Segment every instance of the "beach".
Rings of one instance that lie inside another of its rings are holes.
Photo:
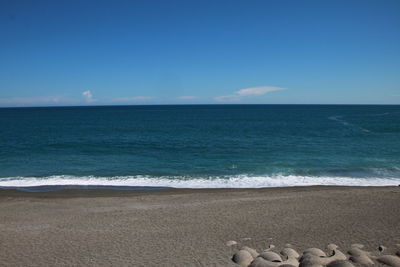
[[[0,267],[116,266],[171,267],[400,267],[400,0],[376,1],[112,1],[52,1],[0,0],[0,209]]]
[[[354,243],[364,244],[366,250],[375,251],[379,245],[385,245],[392,254],[400,240],[400,187],[362,187],[312,186],[300,187],[249,189],[171,189],[149,191],[85,190],[67,190],[31,193],[8,189],[0,191],[0,266],[205,266],[237,266],[231,259],[234,252],[241,246],[248,246],[261,251],[271,244],[275,245],[278,252],[288,242],[299,252],[310,247],[325,248],[328,243],[335,243],[344,252]],[[227,247],[226,242],[232,240],[239,242],[238,246]]]

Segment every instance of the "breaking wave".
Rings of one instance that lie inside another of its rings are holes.
[[[88,176],[55,175],[44,177],[14,177],[0,178],[0,187],[7,188],[7,187],[18,188],[44,186],[95,186],[138,187],[154,187],[161,188],[165,187],[172,188],[251,188],[274,187],[286,187],[301,186],[324,185],[357,186],[396,186],[400,184],[400,177],[394,178],[370,177],[366,178],[354,177],[336,177],[314,176],[281,175],[267,176],[248,176],[244,175],[212,177],[201,177],[197,178],[180,176],[166,176],[162,177],[142,176],[116,176],[110,177]]]

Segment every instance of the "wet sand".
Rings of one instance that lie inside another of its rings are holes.
[[[366,250],[375,250],[380,245],[384,245],[390,249],[400,242],[400,187],[318,187],[247,189],[217,189],[185,190],[173,189],[154,191],[74,190],[67,190],[43,193],[29,193],[12,190],[0,190],[0,266],[189,266],[238,266],[230,260],[236,248],[225,246],[226,241],[234,240],[243,245],[262,250],[273,244],[279,249],[289,242],[299,251],[311,247],[325,248],[328,243],[335,243],[345,251],[353,243],[364,243]]]

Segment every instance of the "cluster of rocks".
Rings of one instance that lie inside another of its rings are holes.
[[[385,255],[384,252],[387,249],[383,246],[379,246],[378,250],[374,253],[363,250],[363,244],[353,244],[347,252],[347,254],[341,252],[335,244],[328,244],[327,249],[328,253],[318,248],[311,248],[304,250],[302,254],[299,254],[289,243],[278,253],[274,251],[275,247],[276,246],[270,245],[269,248],[259,253],[256,250],[246,246],[241,247],[232,257],[232,261],[243,267],[325,267],[343,267],[366,266],[370,266],[377,263],[394,267],[400,267],[400,244],[397,245],[398,251],[393,255]],[[239,245],[234,241],[228,241],[225,245],[233,247]]]

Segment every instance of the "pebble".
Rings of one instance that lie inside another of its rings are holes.
[[[226,242],[226,246],[230,246],[228,247],[233,246],[239,244],[235,241],[231,240]]]

